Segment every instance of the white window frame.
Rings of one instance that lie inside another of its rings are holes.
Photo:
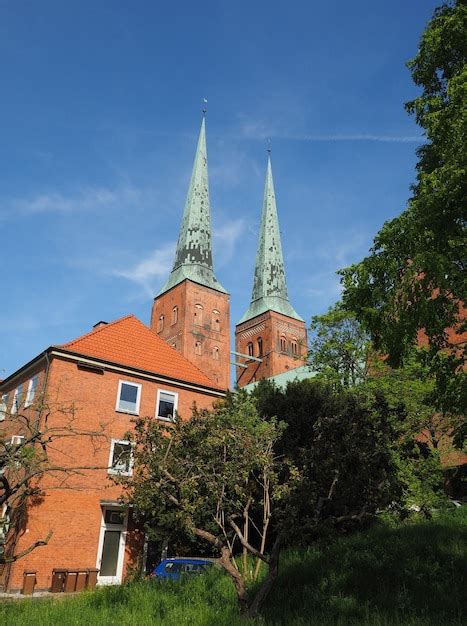
[[[175,415],[177,411],[178,405],[178,393],[170,390],[162,389],[158,389],[157,393],[156,406],[155,415],[156,419],[168,422],[173,422],[175,419]],[[162,417],[158,415],[158,411],[161,393],[165,393],[174,396],[174,410],[172,418]]]
[[[18,392],[21,390],[21,397],[23,393],[23,382],[16,387],[13,397],[13,400],[10,412],[12,413],[10,414],[15,414],[19,411],[20,406],[17,401],[18,395],[20,395]]]
[[[124,440],[112,439],[111,442],[110,452],[108,466],[108,474],[126,476],[131,476],[133,473],[133,466],[134,462],[133,451],[133,445],[129,440]],[[112,467],[114,452],[115,444],[126,444],[130,446],[130,456],[129,471],[123,471]]]
[[[142,388],[142,384],[126,380],[119,380],[115,410],[118,412],[123,413],[134,415],[139,415],[141,396]],[[119,407],[122,385],[123,384],[131,385],[138,388],[137,394],[136,405],[135,411],[132,411],[125,409]]]
[[[24,406],[26,408],[30,406],[34,401],[38,384],[38,375],[34,375],[29,381]],[[34,392],[31,399],[31,393],[33,389],[33,382],[36,381],[34,388]]]
[[[0,421],[4,421],[6,417],[7,411],[8,413],[8,407],[9,395],[10,394],[6,393],[1,395],[0,400]]]

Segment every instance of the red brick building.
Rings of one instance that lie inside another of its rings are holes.
[[[55,440],[49,451],[49,464],[63,469],[41,475],[36,481],[42,495],[28,499],[22,514],[8,530],[8,521],[16,513],[5,506],[0,513],[0,550],[4,545],[4,554],[19,553],[51,534],[47,542],[10,565],[0,565],[0,589],[20,590],[25,570],[36,570],[36,589],[51,589],[53,568],[74,569],[98,568],[98,584],[122,582],[128,568],[142,557],[144,538],[133,523],[131,512],[119,505],[120,487],[109,479],[116,474],[132,474],[131,447],[124,434],[132,429],[135,416],[150,416],[157,420],[171,420],[177,411],[183,420],[189,418],[194,403],[199,408],[210,408],[230,387],[230,304],[229,295],[216,278],[213,267],[205,124],[203,119],[172,272],[153,304],[150,328],[131,315],[111,323],[98,322],[92,331],[64,345],[50,347],[0,383],[0,442],[5,450],[26,451],[33,446],[26,425],[32,423],[38,428],[70,429],[70,434]],[[305,325],[288,301],[271,170],[269,159],[252,303],[236,329],[239,386],[300,367],[306,349]],[[16,470],[13,462],[3,475]]]
[[[18,437],[26,436],[16,415],[37,411],[39,397],[47,399],[47,407],[37,419],[48,419],[48,426],[61,425],[69,419],[73,411],[73,431],[103,433],[91,442],[90,437],[78,434],[55,441],[49,452],[50,465],[67,467],[99,467],[67,475],[59,473],[45,475],[38,481],[44,495],[39,504],[29,506],[24,524],[17,534],[15,552],[20,552],[52,531],[48,545],[39,547],[11,566],[3,566],[0,582],[5,589],[18,590],[23,586],[23,570],[37,570],[37,589],[50,589],[53,568],[99,568],[99,583],[119,582],[124,579],[126,569],[142,552],[142,537],[132,525],[131,514],[119,505],[120,487],[108,479],[113,473],[131,473],[131,450],[123,435],[132,428],[132,419],[136,416],[151,416],[160,420],[171,420],[176,411],[186,420],[194,403],[200,408],[209,408],[225,393],[194,365],[178,353],[134,316],[128,316],[108,324],[102,323],[89,333],[62,346],[53,346],[5,380],[1,388],[7,417],[1,426],[4,436],[11,441],[19,442]]]

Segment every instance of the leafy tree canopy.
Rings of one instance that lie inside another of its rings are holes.
[[[467,180],[466,172],[467,32],[467,6],[463,0],[438,7],[422,36],[417,54],[408,64],[414,83],[423,90],[419,96],[405,105],[407,110],[424,130],[427,142],[418,148],[417,179],[407,209],[398,217],[386,223],[377,235],[370,255],[360,262],[341,271],[344,285],[344,305],[364,323],[378,349],[387,354],[391,365],[400,365],[424,329],[429,347],[428,362],[437,379],[439,406],[463,412],[466,403],[465,376],[462,372],[462,365],[465,361],[465,348],[460,335],[465,329],[464,303],[466,298],[465,279],[466,259],[465,252],[466,230],[465,207]]]
[[[311,328],[311,339],[308,359],[312,369],[316,371],[325,379],[330,382],[335,382],[346,387],[352,387],[366,379],[368,368],[368,363],[370,348],[370,339],[368,334],[356,319],[354,314],[344,309],[341,304],[337,303],[324,314],[312,317]]]

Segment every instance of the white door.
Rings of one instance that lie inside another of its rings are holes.
[[[99,570],[98,579],[98,584],[102,585],[109,584],[120,584],[122,579],[127,523],[127,512],[122,509],[102,507],[102,522],[100,532],[97,560],[96,566]]]

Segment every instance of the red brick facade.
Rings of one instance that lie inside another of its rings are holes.
[[[151,321],[151,329],[201,370],[216,384],[226,390],[230,385],[230,336],[229,295],[209,288],[185,279],[184,281],[155,299],[152,310]]]
[[[273,311],[268,311],[263,314],[236,326],[235,334],[236,342],[236,352],[262,359],[262,363],[237,356],[238,361],[244,363],[247,367],[237,367],[237,385],[241,387],[252,382],[267,378],[298,367],[303,364],[303,360],[307,353],[307,344],[305,323]]]
[[[156,417],[160,392],[175,394],[177,411],[183,419],[188,419],[194,404],[200,408],[211,408],[214,401],[223,396],[222,392],[190,381],[170,380],[155,373],[140,371],[124,364],[108,363],[58,349],[51,349],[40,358],[35,366],[7,379],[1,388],[2,394],[9,394],[8,403],[10,407],[16,389],[23,383],[22,399],[17,400],[23,404],[29,381],[33,375],[39,373],[36,395],[44,394],[51,409],[47,425],[61,425],[70,418],[70,410],[73,406],[73,428],[80,431],[90,431],[103,434],[92,439],[86,435],[74,435],[55,442],[49,453],[50,464],[68,467],[97,467],[64,477],[65,474],[46,475],[38,482],[44,494],[37,503],[30,502],[16,538],[15,554],[53,532],[47,545],[39,547],[11,566],[0,566],[0,586],[11,591],[22,589],[24,570],[37,570],[37,589],[50,589],[53,568],[99,568],[105,528],[120,534],[121,571],[114,582],[120,582],[125,576],[127,569],[142,556],[143,536],[132,524],[130,509],[122,527],[105,526],[103,517],[106,506],[115,511],[121,510],[117,502],[122,489],[112,482],[108,469],[110,464],[112,440],[124,440],[125,433],[132,429],[133,414],[116,409],[120,381],[141,385],[138,415]],[[1,435],[5,441],[13,435],[21,435],[21,427],[14,415],[0,422]],[[102,334],[95,331],[90,335],[94,342],[103,342]],[[21,411],[35,411],[36,407],[32,406]],[[184,357],[174,355],[183,363]]]

